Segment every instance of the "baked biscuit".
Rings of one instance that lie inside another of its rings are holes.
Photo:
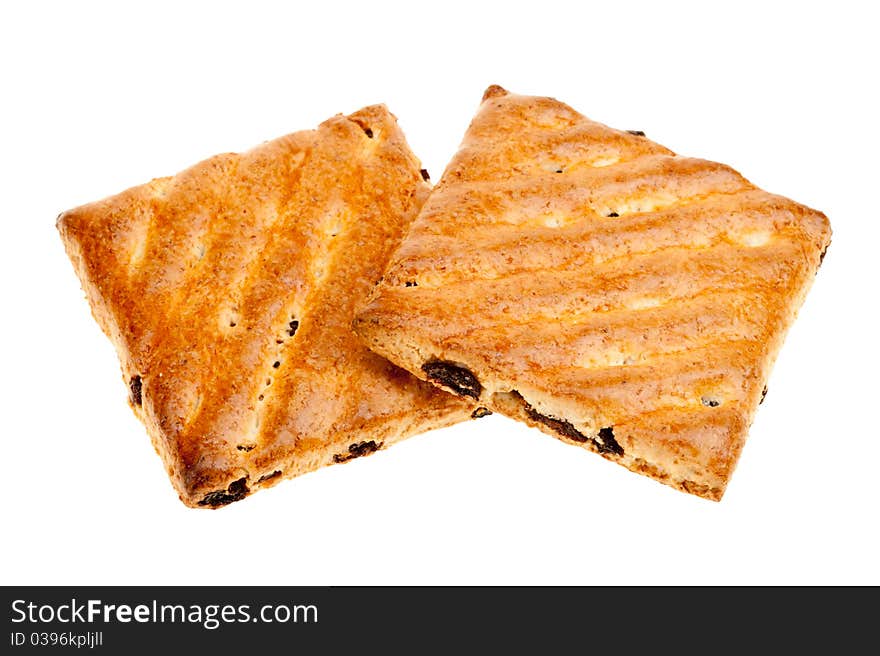
[[[714,500],[721,499],[736,464],[783,338],[807,293],[830,239],[830,226],[824,214],[757,188],[727,165],[677,155],[636,131],[619,131],[590,120],[555,99],[514,95],[494,85],[489,89],[459,148],[354,325],[369,347],[409,371],[473,402],[478,402],[683,491]]]
[[[395,119],[384,106],[370,106],[348,116],[336,115],[316,129],[288,135],[240,154],[219,154],[174,176],[159,179],[62,214],[56,223],[96,320],[117,348],[132,408],[145,425],[182,501],[190,506],[214,508],[238,500],[256,490],[328,464],[344,462],[388,446],[405,437],[468,418],[474,407],[413,377],[366,349],[350,331],[355,303],[363,300],[430,191]]]

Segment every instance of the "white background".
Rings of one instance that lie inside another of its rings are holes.
[[[4,3],[0,13],[2,236],[2,483],[0,584],[880,584],[878,525],[878,268],[878,22],[861,3],[671,3],[445,3],[315,2],[305,6],[202,3]],[[54,226],[58,212],[178,170],[217,152],[242,149],[371,103],[385,102],[396,115],[412,146],[436,181],[459,142],[486,86],[493,82],[519,93],[555,96],[595,119],[623,129],[638,129],[679,153],[727,162],[758,185],[827,212],[834,231],[833,244],[796,323],[790,331],[726,496],[719,504],[689,496],[498,416],[422,435],[372,457],[299,477],[216,512],[186,509],[178,500],[141,425],[129,411],[115,353],[93,320]]]

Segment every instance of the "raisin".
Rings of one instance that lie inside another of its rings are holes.
[[[258,484],[274,479],[281,476],[282,472],[280,470],[276,470],[269,474],[264,475],[257,480]]]
[[[368,127],[364,127],[362,128],[367,137],[372,139],[373,137],[373,131]]]
[[[619,214],[616,212],[612,211],[606,216],[609,218],[615,218],[619,217]]]
[[[295,320],[293,320],[289,322],[289,326],[288,335],[290,336],[294,336],[298,329],[299,325],[299,321]]]
[[[619,456],[623,456],[624,450],[614,438],[613,427],[605,427],[600,429],[597,439],[594,439],[594,443],[597,447],[600,453],[612,453]]]
[[[418,286],[418,283],[414,281],[406,281],[405,283],[405,287],[414,287]]]
[[[534,409],[515,389],[512,393],[520,399],[528,417],[534,421],[544,424],[560,434],[579,443],[586,443],[591,442],[596,448],[600,454],[612,453],[619,456],[624,454],[623,449],[614,438],[613,428],[607,427],[600,430],[597,438],[590,438],[579,431],[568,421],[541,414]]]
[[[336,454],[332,457],[335,463],[343,463],[356,458],[368,455],[378,450],[383,446],[383,442],[377,443],[372,440],[351,444],[348,448],[348,453]]]
[[[646,136],[644,131],[639,130],[626,130],[626,132],[630,134],[635,136],[639,136],[643,137]]]
[[[277,369],[278,368],[280,367],[280,361],[275,361],[272,366]]]
[[[247,496],[249,491],[246,478],[242,478],[230,483],[225,491],[221,490],[209,493],[197,504],[201,506],[209,506],[214,508],[226,505],[240,500]]]
[[[422,364],[422,370],[427,376],[428,380],[448,388],[461,396],[466,396],[477,400],[482,392],[482,386],[474,374],[466,368],[450,362],[435,360]]]
[[[237,450],[241,451],[248,452],[254,449],[255,445],[251,444],[249,445],[237,445]]]
[[[590,438],[578,431],[570,422],[544,415],[536,411],[531,405],[524,401],[525,405],[524,408],[526,413],[531,420],[544,424],[558,433],[575,441],[582,443],[590,442]]]
[[[133,404],[138,406],[142,406],[142,380],[139,375],[135,375],[130,379],[129,383],[130,397]]]
[[[477,419],[493,414],[488,408],[481,406],[474,410],[471,414],[471,418]]]
[[[422,168],[424,169],[420,169],[420,174],[424,181],[430,181],[430,178],[429,173],[426,169]]]

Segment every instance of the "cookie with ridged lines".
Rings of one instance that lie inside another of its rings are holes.
[[[116,346],[132,408],[145,425],[182,501],[190,506],[214,508],[238,500],[256,490],[319,467],[366,455],[411,435],[468,418],[475,407],[412,376],[366,348],[350,331],[354,310],[384,270],[389,257],[429,193],[429,186],[393,115],[381,104],[329,119],[316,129],[287,135],[240,154],[219,154],[171,177],[162,178],[61,214],[56,224],[97,321]]]
[[[806,295],[830,240],[830,225],[822,213],[757,188],[728,165],[677,155],[639,132],[619,130],[592,121],[556,99],[518,95],[490,86],[460,146],[355,323],[355,330],[370,348],[423,379],[662,482],[698,496],[719,501],[730,480],[783,339]]]

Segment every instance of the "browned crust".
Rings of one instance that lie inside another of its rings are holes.
[[[355,324],[356,331],[370,348],[418,376],[683,491],[716,501],[722,497],[738,460],[774,360],[815,275],[832,233],[827,218],[820,212],[756,188],[728,165],[678,156],[637,132],[616,130],[590,120],[553,98],[519,96],[493,85],[488,91],[459,148]],[[610,448],[599,438],[604,430],[617,446]]]
[[[364,348],[349,329],[356,305],[378,279],[390,255],[430,191],[394,117],[382,104],[328,119],[318,129],[291,134],[243,153],[218,155],[179,173],[63,213],[56,224],[97,322],[116,346],[134,412],[144,423],[182,501],[193,507],[216,507],[242,498],[254,490],[350,457],[336,457],[373,451],[356,445],[372,441],[381,449],[413,434],[468,418],[474,407],[432,388]]]

